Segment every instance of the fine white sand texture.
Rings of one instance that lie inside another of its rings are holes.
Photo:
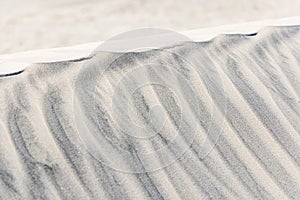
[[[215,199],[300,199],[300,26],[287,26],[285,27],[267,27],[255,34],[220,35],[208,42],[186,42],[163,48],[139,52],[118,53],[98,52],[94,56],[75,60],[31,65],[22,71],[0,76],[0,199]]]
[[[0,0],[0,54],[5,54],[36,49],[60,47],[75,45],[107,39],[116,34],[138,28],[147,27],[161,27],[180,31],[227,24],[242,23],[250,21],[299,16],[300,0],[215,0],[211,1],[203,0],[165,0],[161,1],[157,0]]]

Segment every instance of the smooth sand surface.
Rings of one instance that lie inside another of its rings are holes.
[[[138,28],[147,27],[166,28],[178,31],[203,28],[227,24],[244,23],[250,21],[299,16],[300,0],[216,0],[212,1],[202,0],[165,0],[161,1],[155,0],[59,0],[1,0],[0,5],[0,54],[6,54],[16,52],[45,48],[62,47],[105,40],[116,34]]]

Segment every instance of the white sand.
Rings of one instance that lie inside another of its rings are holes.
[[[16,72],[21,71],[31,64],[36,63],[43,63],[63,61],[70,60],[74,60],[80,58],[89,57],[92,52],[100,45],[104,42],[102,41],[97,41],[99,42],[89,43],[73,46],[58,48],[45,49],[30,51],[21,52],[17,53],[7,54],[0,55],[0,75],[12,73]],[[179,32],[192,40],[197,42],[201,42],[208,41],[221,34],[249,34],[256,33],[265,27],[270,26],[283,26],[300,25],[300,17],[291,17],[293,18],[273,19],[274,20],[257,21],[245,23],[226,25],[219,26],[192,30]],[[128,43],[132,41],[125,41],[123,42]],[[161,45],[165,44],[163,41]]]
[[[86,1],[82,0],[2,0],[0,4],[0,54],[5,54],[27,50],[68,46],[91,42],[95,42],[107,39],[113,35],[126,31],[142,27],[159,27],[173,29],[177,31],[182,31],[192,29],[251,21],[295,16],[299,15],[300,1],[296,0],[216,0],[212,1],[202,0],[166,0],[160,1],[154,0],[150,1],[134,0],[90,0]]]
[[[188,43],[168,48],[137,53],[128,53],[123,55],[111,53],[99,53],[92,58],[76,61],[65,61],[31,65],[19,74],[0,78],[0,163],[0,199],[202,199],[300,199],[300,193],[300,62],[300,25],[289,27],[270,27],[262,29],[257,35],[219,35],[210,42]],[[159,123],[153,124],[151,115],[165,122],[164,130],[157,131]],[[132,135],[144,136],[150,133],[154,133],[153,137],[145,139],[137,138]],[[154,110],[158,104],[162,110]]]

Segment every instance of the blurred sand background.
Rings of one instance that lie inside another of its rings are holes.
[[[179,31],[228,24],[295,16],[299,15],[300,1],[298,0],[231,0],[216,0],[212,1],[196,0],[187,0],[183,1],[175,0],[148,1],[140,0],[90,0],[86,1],[80,0],[0,0],[0,54],[5,54],[36,49],[59,47],[99,41],[107,39],[112,36],[121,32],[143,27],[153,27],[173,29]]]

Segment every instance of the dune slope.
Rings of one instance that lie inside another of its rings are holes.
[[[104,52],[98,53],[92,57],[71,61],[40,64],[34,64],[19,73],[0,77],[0,199],[166,199],[300,199],[300,27],[296,26],[264,28],[258,34],[244,35],[221,35],[208,42],[192,42],[179,44],[170,47],[142,52],[120,54]]]

